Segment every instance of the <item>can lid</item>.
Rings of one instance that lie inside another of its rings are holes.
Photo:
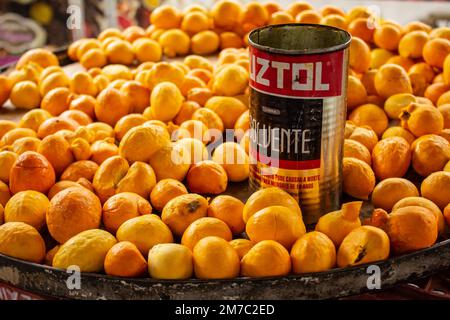
[[[267,26],[253,30],[249,35],[249,44],[253,47],[268,52],[289,55],[297,55],[320,54],[333,52],[345,49],[350,45],[351,39],[351,35],[345,30],[330,26],[317,24],[308,24],[293,23],[289,24],[284,24]]]

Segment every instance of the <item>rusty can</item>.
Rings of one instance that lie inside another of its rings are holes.
[[[280,187],[296,198],[301,206],[305,223],[314,224],[322,214],[339,209],[342,190],[342,167],[344,132],[346,115],[346,98],[348,55],[348,49],[351,39],[350,33],[331,26],[300,24],[285,24],[265,27],[253,30],[249,35],[251,105],[250,106],[250,187],[254,190],[267,187]]]

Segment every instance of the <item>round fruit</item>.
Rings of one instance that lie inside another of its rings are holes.
[[[288,252],[284,246],[273,240],[264,240],[254,245],[242,259],[241,262],[241,275],[247,277],[266,277],[283,276],[289,274],[291,267],[291,260]]]
[[[245,229],[245,223],[243,219],[243,214],[244,204],[238,199],[234,197],[227,195],[221,195],[214,198],[210,203],[208,209],[208,216],[211,217],[217,218],[225,222],[234,234],[241,234]]]
[[[372,195],[372,201],[375,208],[381,208],[389,212],[394,206],[399,201],[407,197],[419,197],[419,192],[414,184],[408,180],[401,178],[388,178],[378,183],[374,189]]]
[[[58,193],[51,199],[46,218],[48,229],[52,237],[60,243],[65,243],[67,240],[85,230],[98,228],[100,225],[102,212],[101,203],[95,194],[85,188],[75,187],[71,187]]]
[[[110,248],[106,255],[104,262],[104,269],[106,274],[114,276],[123,277],[128,277],[133,278],[138,277],[144,274],[147,269],[147,262],[139,251],[137,247],[132,243],[127,241],[123,241],[116,244]]]
[[[220,194],[226,190],[228,180],[226,171],[224,170],[222,166],[210,160],[205,160],[192,165],[188,173],[187,177],[187,181],[188,187],[190,191],[203,194]]]
[[[28,224],[39,230],[45,226],[46,220],[46,213],[49,206],[49,200],[45,195],[39,192],[29,190],[20,192],[11,197],[6,206],[5,205],[4,218],[5,222],[23,222]]]
[[[152,247],[148,255],[148,270],[151,277],[156,279],[173,280],[189,279],[193,273],[193,259],[191,250],[184,245],[172,243],[167,243],[163,244],[158,244]]]
[[[366,163],[358,159],[354,158],[344,158],[343,163],[343,191],[349,195],[356,198],[366,200],[369,196],[375,186],[375,175],[371,167]]]
[[[183,234],[181,241],[181,243],[192,250],[198,242],[200,240],[206,237],[210,236],[214,236],[219,237],[228,241],[232,240],[232,234],[230,230],[226,224],[222,221],[216,218],[209,217],[205,217],[194,221],[188,227]]]

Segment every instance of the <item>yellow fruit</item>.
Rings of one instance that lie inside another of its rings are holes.
[[[175,143],[182,146],[189,151],[190,155],[190,164],[194,164],[208,159],[208,151],[204,144],[199,139],[189,138],[182,138]]]
[[[92,48],[94,49],[90,49],[80,57],[80,64],[87,70],[95,68],[100,68],[104,67],[107,63],[107,57],[103,50],[102,50],[98,48]]]
[[[445,227],[444,217],[441,210],[436,204],[429,200],[425,198],[421,197],[406,197],[397,202],[392,208],[392,212],[404,207],[412,206],[416,206],[423,207],[430,210],[435,216],[437,221],[437,225],[439,234],[443,234]]]
[[[412,146],[412,165],[415,171],[422,176],[426,177],[427,176],[434,172],[442,170],[450,158],[450,143],[443,137],[434,134],[432,135],[425,135],[415,141]]]
[[[7,202],[8,202],[11,196],[11,194],[8,185],[1,181],[0,182],[0,205],[2,205],[2,207],[6,206]]]
[[[411,103],[408,107],[404,108],[400,116],[403,128],[407,129],[417,137],[419,137],[428,134],[439,134],[444,128],[444,120],[442,115],[437,108],[433,107],[433,106],[415,103]],[[428,125],[423,125],[425,123]]]
[[[209,130],[210,135],[214,136],[217,133],[221,137],[224,130],[224,125],[221,119],[217,114],[217,113],[207,108],[201,108],[197,110],[192,114],[192,120],[197,120],[205,124],[206,126]],[[215,129],[217,132],[213,132]]]
[[[71,238],[60,247],[53,260],[53,267],[61,269],[67,269],[71,266],[77,265],[81,272],[93,272],[98,273],[103,271],[105,258],[108,252],[117,242],[114,236],[103,230],[94,229],[81,232]]]
[[[248,85],[249,76],[247,71],[243,67],[236,65],[231,64],[223,67],[216,75],[213,82],[212,87],[213,90],[216,95],[235,96],[245,92]]]
[[[249,172],[249,160],[248,156],[245,151],[241,146],[236,143],[232,142],[225,142],[217,147],[214,151],[212,158],[213,161],[223,166],[227,174],[230,181],[237,182],[242,181],[248,178]]]
[[[394,56],[395,55],[391,52],[385,49],[379,48],[375,48],[369,53],[371,54],[370,65],[371,69],[377,69],[379,68],[386,63],[390,58]]]
[[[292,271],[297,274],[303,273],[318,272],[326,271],[333,268],[336,263],[336,249],[332,241],[323,233],[317,231],[313,231],[304,235],[296,241],[291,250],[290,254],[292,262]]]
[[[226,279],[238,277],[240,268],[239,257],[237,253],[226,240],[218,237],[210,236],[212,237],[206,237],[198,241],[193,250],[194,271],[197,278],[202,279]]]
[[[10,199],[4,209],[4,218],[5,222],[23,222],[28,224],[39,230],[43,228],[46,222],[46,213],[49,206],[49,199],[42,193],[29,190],[31,191],[23,191],[16,194]]]
[[[125,242],[120,242],[111,247],[107,253],[104,262],[105,274],[121,277],[138,277],[144,274],[147,269],[147,263],[146,261],[135,245],[127,241],[123,241]]]
[[[41,96],[39,90],[37,86],[34,82],[28,81],[22,81],[16,84],[15,84],[11,91],[10,98],[11,102],[15,107],[23,109],[32,109],[40,106]]]
[[[356,158],[365,162],[370,166],[372,161],[371,154],[367,148],[362,144],[357,141],[348,139],[345,139],[344,144],[344,157],[349,157]]]
[[[245,204],[243,211],[243,218],[246,223],[256,212],[257,212],[267,207],[272,206],[281,206],[286,207],[302,217],[302,212],[298,203],[293,197],[283,190],[275,187],[268,188],[262,189],[254,193],[250,196]]]
[[[343,191],[349,195],[356,198],[366,200],[369,196],[375,186],[375,176],[373,171],[371,167],[364,162],[358,159],[354,158],[344,158],[343,163]]]
[[[241,275],[247,277],[259,277],[282,276],[289,274],[291,267],[291,260],[288,251],[280,244],[272,240],[264,240],[254,245],[242,259],[241,262]]]
[[[26,223],[20,222],[9,222],[0,226],[0,253],[11,257],[36,263],[41,263],[45,257],[46,251],[44,240],[36,229]]]
[[[244,203],[238,199],[234,197],[227,195],[219,195],[212,200],[209,205],[207,213],[209,217],[213,217],[221,220],[225,222],[233,233],[234,234],[241,234],[245,229],[245,223],[242,216],[243,216]]]
[[[59,175],[75,160],[72,152],[70,149],[70,145],[65,139],[60,136],[54,135],[49,135],[43,139],[39,147],[38,152],[47,158],[47,159],[53,167],[57,175]]]
[[[151,214],[140,216],[125,221],[119,228],[116,235],[119,241],[128,241],[136,245],[141,253],[145,256],[147,256],[150,249],[155,245],[162,243],[173,243],[173,237],[169,228],[161,220],[158,216]]]
[[[178,68],[174,65],[167,62],[159,62],[154,65],[151,69],[147,77],[149,89],[155,87],[158,83],[165,82],[171,82],[175,84],[180,89],[184,81],[185,76],[182,70]]]
[[[114,64],[131,65],[133,62],[135,57],[134,56],[133,47],[129,42],[121,40],[116,40],[109,43],[106,47],[104,51],[108,60],[110,64]]]
[[[320,24],[332,26],[342,29],[346,29],[347,28],[347,24],[345,20],[345,17],[338,14],[330,14],[322,17]],[[286,19],[286,23],[288,23],[291,21],[287,20]]]
[[[410,104],[414,102],[417,102],[415,96],[409,93],[399,93],[401,94],[396,94],[391,96],[385,101],[384,105],[384,109],[389,118],[394,120],[398,120],[400,115],[401,115],[402,109],[406,108]]]
[[[372,152],[372,164],[373,170],[377,178],[381,180],[394,177],[403,177],[409,168],[411,161],[411,155],[410,146],[405,139],[398,137],[391,137],[393,138],[382,139],[377,143]]]
[[[189,36],[183,31],[179,29],[169,29],[160,36],[158,40],[159,43],[162,47],[164,54],[168,57],[172,58],[176,56],[181,56],[185,55],[189,53],[190,47],[191,42]]]
[[[19,155],[28,151],[32,151],[37,152],[40,146],[41,142],[41,140],[37,138],[33,137],[26,137],[18,139],[12,144],[11,149],[11,151]]]
[[[402,67],[392,64],[387,63],[379,68],[375,76],[375,86],[379,96],[387,98],[395,94],[402,93],[412,93],[411,83],[408,76],[406,72]]]
[[[69,88],[70,84],[70,81],[68,76],[63,72],[55,72],[46,77],[45,79],[40,82],[39,87],[40,92],[41,96],[45,96],[48,92],[56,88],[65,87]]]
[[[131,163],[137,161],[148,162],[155,153],[162,148],[170,145],[170,138],[166,130],[158,126],[151,125],[153,126],[139,126],[133,128],[127,132],[120,142],[119,149],[119,155]]]
[[[126,66],[118,64],[113,64],[105,66],[102,70],[102,74],[106,76],[110,81],[111,82],[115,80],[123,79],[124,80],[132,80],[132,74],[129,68]]]
[[[151,157],[149,161],[150,164],[154,170],[158,181],[163,179],[172,178],[181,181],[184,179],[188,172],[190,165],[190,152],[181,145],[173,144],[169,144],[157,150]]]
[[[10,175],[11,168],[12,168],[18,156],[16,153],[9,151],[1,151],[0,154],[0,180],[4,182],[5,183],[9,183]]]
[[[173,280],[189,279],[193,273],[193,259],[191,250],[184,245],[172,243],[167,243],[163,244],[158,244],[152,247],[148,255],[148,270],[151,277],[156,279]]]
[[[429,176],[424,179],[421,185],[421,192],[422,196],[432,201],[441,208],[441,210],[445,208],[450,202],[450,188],[449,190],[450,182],[450,172],[439,171],[429,175]]]
[[[417,30],[419,31],[413,31],[408,33],[403,36],[399,43],[398,49],[399,53],[402,57],[411,58],[421,58],[422,56],[423,49],[425,45],[429,39],[429,35],[426,32]]]
[[[362,202],[360,201],[354,201],[356,202],[343,203],[341,210],[336,211],[328,213],[321,217],[316,225],[315,230],[321,232],[329,237],[333,242],[336,247],[338,247],[346,236],[353,230],[361,226],[361,222],[359,218]]]
[[[389,237],[382,229],[371,226],[362,226],[353,230],[346,236],[338,250],[337,257],[337,265],[340,267],[345,267],[385,260],[389,257],[390,249]]]
[[[154,119],[164,121],[169,121],[175,118],[181,108],[183,101],[183,97],[180,91],[176,85],[170,82],[162,82],[155,86],[151,94],[150,102],[152,109],[152,114]]]
[[[414,184],[408,180],[400,178],[388,178],[378,183],[373,191],[372,196],[372,201],[376,209],[377,208],[381,208],[387,211],[391,211],[395,204],[401,200],[408,197],[419,197],[419,192]]]
[[[40,125],[46,120],[52,117],[52,115],[48,112],[42,109],[36,109],[28,111],[26,114],[25,113],[22,117],[19,123],[19,127],[23,128],[27,128],[32,130],[36,132],[39,128]]]
[[[208,201],[205,198],[197,194],[184,194],[176,197],[170,200],[163,208],[161,218],[164,223],[167,224],[174,234],[178,236],[181,236],[190,224],[196,220],[207,216]]]
[[[64,190],[58,193],[51,199],[46,218],[48,229],[52,237],[60,243],[63,243],[75,235],[85,230],[98,228],[100,224],[102,212],[101,204],[98,198],[91,192],[85,188],[73,187]]]
[[[248,219],[246,226],[246,233],[252,241],[257,242],[264,240],[275,240],[287,248],[289,250],[295,241],[306,233],[306,228],[301,218],[293,211],[286,207],[280,206],[270,206],[257,212]]]
[[[450,90],[441,95],[438,100],[436,105],[439,107],[445,104],[449,104],[450,102]]]

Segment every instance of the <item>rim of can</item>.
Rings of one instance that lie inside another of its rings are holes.
[[[283,24],[271,25],[258,28],[254,29],[249,33],[248,38],[249,45],[256,48],[267,52],[288,55],[304,55],[321,54],[330,53],[346,49],[350,45],[352,37],[348,31],[332,26],[317,24],[293,23],[289,23],[287,24]],[[343,34],[346,39],[340,44],[325,48],[309,49],[286,49],[276,48],[259,44],[253,41],[251,37],[255,34],[268,29],[273,29],[284,28],[287,27],[311,27],[317,29],[326,29],[336,31]]]

